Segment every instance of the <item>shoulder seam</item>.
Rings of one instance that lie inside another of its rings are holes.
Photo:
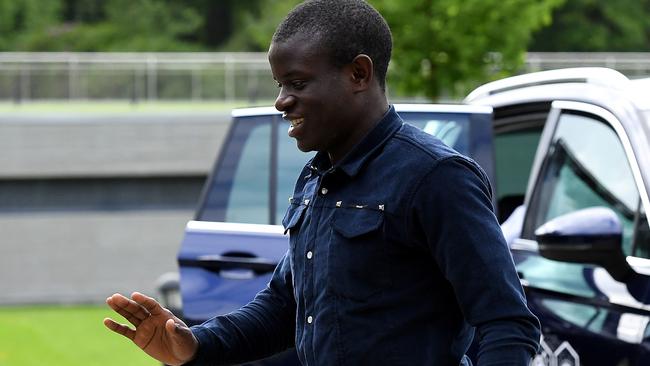
[[[410,145],[425,153],[436,161],[441,160],[441,158],[440,157],[436,157],[433,153],[427,150],[419,143],[416,140],[409,137],[401,133],[401,131],[399,131],[393,136],[397,139],[409,144]]]
[[[417,192],[418,192],[422,185],[424,180],[431,174],[443,163],[449,160],[456,159],[459,157],[456,155],[451,155],[436,159],[435,158],[431,167],[424,172],[419,178],[419,179],[413,186],[413,190],[409,193],[410,195],[407,199],[406,209],[410,212]],[[411,223],[412,219],[412,214],[405,215],[405,220],[404,225],[408,228]],[[413,242],[414,238],[413,237],[409,237],[409,241]],[[409,236],[410,236],[411,235],[411,231],[407,231]]]

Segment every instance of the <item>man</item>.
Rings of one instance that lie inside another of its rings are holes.
[[[466,353],[476,332],[479,365],[527,365],[538,346],[539,323],[529,311],[510,255],[492,211],[490,185],[483,171],[474,163],[418,129],[403,124],[385,97],[385,77],[392,47],[390,30],[381,15],[362,0],[313,0],[297,6],[277,28],[268,53],[272,71],[280,89],[275,105],[291,123],[288,134],[296,139],[299,150],[319,152],[300,173],[283,224],[290,237],[290,248],[277,267],[269,284],[251,303],[230,314],[219,316],[190,329],[150,298],[135,292],[130,300],[116,293],[106,301],[136,327],[135,331],[106,318],[107,327],[130,338],[147,353],[166,363],[206,365],[236,363],[264,357],[294,346],[303,365],[470,365]]]

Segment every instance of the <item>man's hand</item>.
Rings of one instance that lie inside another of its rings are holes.
[[[126,325],[120,324],[109,318],[104,319],[104,323],[107,328],[128,338],[150,356],[168,365],[181,365],[191,360],[194,356],[198,347],[198,342],[185,323],[175,316],[168,310],[163,308],[153,299],[142,294],[135,292],[130,299],[120,294],[115,294],[107,298],[106,302],[112,309],[125,318],[134,326],[135,330]]]

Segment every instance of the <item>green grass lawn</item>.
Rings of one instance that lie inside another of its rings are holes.
[[[0,307],[0,366],[89,366],[110,365],[137,366],[144,365],[151,366],[160,364],[150,358],[129,340],[108,330],[102,322],[105,317],[114,315],[107,306],[77,306],[71,307],[45,306],[43,307]],[[118,321],[125,322],[117,314]]]

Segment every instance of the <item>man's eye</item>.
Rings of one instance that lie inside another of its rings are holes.
[[[306,85],[306,83],[305,82],[301,80],[296,80],[298,81],[291,81],[290,84],[291,88],[295,90],[302,90]],[[282,83],[280,82],[276,82],[276,86],[277,88],[281,88],[284,87]]]
[[[292,86],[294,89],[299,90],[303,89],[305,86],[305,82],[300,80],[301,81],[294,81],[292,82]]]

